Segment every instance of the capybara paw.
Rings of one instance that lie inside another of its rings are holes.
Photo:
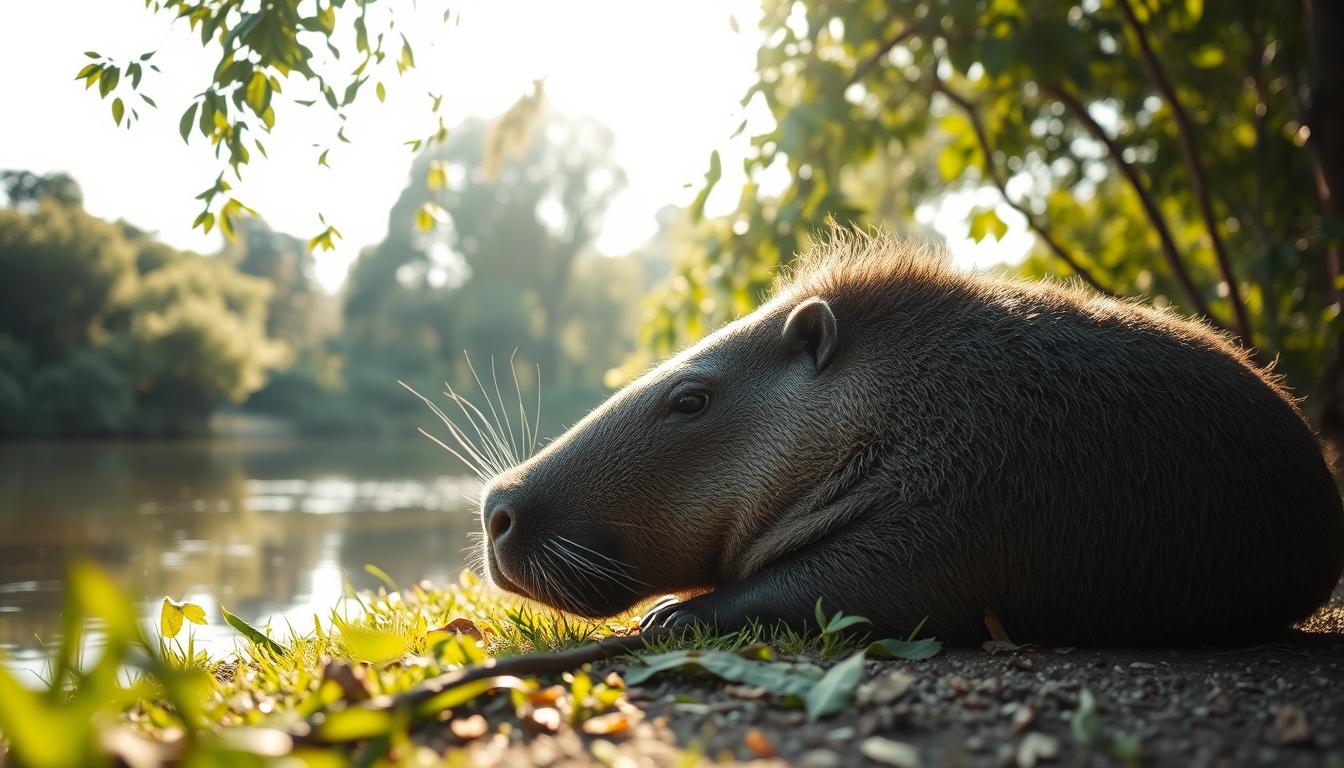
[[[688,629],[697,624],[714,625],[715,618],[708,605],[697,598],[687,601],[680,601],[674,598],[668,598],[658,603],[644,615],[640,623],[641,632],[646,632],[658,628],[670,629],[679,631]]]

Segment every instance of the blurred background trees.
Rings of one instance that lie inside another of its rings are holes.
[[[929,0],[764,0],[755,82],[743,96],[746,184],[727,191],[721,155],[710,156],[703,188],[689,208],[667,210],[659,236],[637,253],[612,258],[593,248],[608,206],[625,184],[605,127],[546,110],[540,86],[499,119],[476,118],[418,141],[409,183],[388,215],[388,235],[357,258],[338,297],[316,287],[309,244],[272,230],[240,205],[224,213],[236,238],[212,257],[178,253],[126,224],[100,221],[81,211],[78,187],[68,177],[7,173],[0,234],[0,429],[27,434],[193,432],[223,405],[268,415],[307,433],[402,433],[425,412],[394,383],[400,379],[426,394],[475,385],[464,350],[487,377],[492,358],[507,383],[511,359],[530,397],[540,367],[549,430],[555,432],[653,360],[757,305],[778,272],[824,227],[849,224],[933,237],[932,218],[944,206],[970,207],[961,225],[977,242],[1029,231],[1035,242],[1024,261],[999,267],[1026,275],[1070,277],[1090,291],[1129,297],[1204,317],[1273,362],[1331,437],[1344,431],[1344,358],[1339,351],[1344,143],[1339,12],[1327,2],[1206,4],[1200,0]],[[210,92],[249,119],[264,117],[272,77],[224,68]],[[215,38],[246,20],[222,17]],[[228,125],[200,130],[228,139]],[[360,54],[382,61],[367,39]]]

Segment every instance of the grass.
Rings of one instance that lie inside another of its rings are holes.
[[[234,653],[215,658],[195,647],[193,626],[207,621],[202,607],[165,599],[157,632],[147,636],[137,622],[132,602],[96,568],[83,563],[71,568],[63,637],[52,653],[44,691],[25,690],[0,666],[0,731],[9,763],[34,767],[182,761],[192,765],[247,764],[266,755],[315,766],[393,762],[418,754],[417,735],[440,732],[477,712],[499,713],[523,725],[557,722],[592,733],[618,733],[630,708],[619,675],[593,679],[585,668],[561,676],[492,676],[448,687],[405,706],[406,695],[434,677],[519,654],[555,652],[630,633],[638,625],[636,612],[597,622],[573,617],[493,590],[468,570],[454,584],[400,588],[375,567],[368,570],[385,582],[376,593],[348,594],[307,632],[252,627],[219,607],[239,636]],[[827,659],[851,648],[842,631],[867,621],[838,614],[828,619],[819,607],[816,633],[752,628],[725,635],[701,627],[688,635],[655,643],[640,655],[661,669],[696,668],[730,681],[772,685],[795,694],[824,688],[820,712],[833,712],[857,683],[849,674],[832,678],[811,663],[786,662],[788,657]],[[84,657],[84,634],[94,628],[104,639],[101,655],[91,662]],[[933,641],[914,641],[925,653]],[[874,643],[867,653],[889,653]]]

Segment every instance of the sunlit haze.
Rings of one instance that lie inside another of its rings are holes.
[[[318,167],[316,139],[334,138],[335,120],[326,110],[304,109],[288,99],[310,95],[287,92],[277,103],[277,130],[265,139],[270,159],[254,158],[236,192],[279,230],[307,238],[321,229],[319,212],[340,229],[345,238],[317,260],[320,283],[334,291],[359,250],[386,235],[388,209],[408,182],[412,154],[403,142],[433,131],[428,93],[444,94],[444,117],[449,126],[470,115],[497,115],[528,90],[533,79],[544,78],[549,107],[562,113],[593,116],[615,131],[614,157],[626,170],[630,184],[610,208],[596,245],[603,253],[618,254],[639,247],[657,231],[656,212],[665,205],[684,205],[692,199],[714,148],[724,153],[724,181],[708,208],[723,213],[735,202],[746,138],[728,139],[745,115],[739,102],[752,80],[760,9],[755,2],[565,3],[452,0],[455,23],[441,24],[442,3],[420,2],[423,20],[415,29],[417,68],[400,77],[388,75],[386,104],[366,94],[349,112],[348,145],[331,141],[330,168]],[[7,73],[0,85],[0,98],[10,116],[0,128],[0,168],[70,173],[84,190],[86,208],[96,216],[125,219],[178,246],[211,253],[222,245],[217,232],[207,236],[190,226],[201,206],[194,198],[222,167],[198,135],[186,146],[176,130],[182,108],[207,84],[215,62],[186,24],[147,12],[141,0],[54,0],[6,4],[7,23],[0,27],[0,61]],[[141,110],[141,121],[130,130],[114,126],[107,103],[74,79],[88,49],[122,60],[153,49],[163,74],[148,73],[142,87],[162,108]],[[992,193],[986,201],[962,195],[919,213],[944,235],[959,264],[976,267],[1021,256],[1030,242],[1019,217],[998,206],[1013,229],[1003,243],[972,244],[966,237],[966,213],[973,203],[994,203]]]

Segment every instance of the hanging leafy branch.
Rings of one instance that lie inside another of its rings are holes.
[[[186,143],[197,137],[208,143],[223,166],[213,183],[197,196],[204,206],[193,225],[207,233],[216,225],[230,238],[238,215],[255,212],[231,193],[255,154],[267,155],[263,138],[276,127],[281,96],[289,87],[288,102],[297,106],[326,108],[339,120],[334,140],[349,143],[345,128],[350,108],[371,91],[379,103],[386,99],[388,80],[415,67],[414,47],[409,36],[398,27],[397,19],[406,7],[414,10],[414,0],[268,0],[259,4],[236,0],[145,0],[149,11],[184,20],[205,48],[217,51],[217,62],[204,88],[186,105],[179,120],[179,132]],[[116,124],[129,126],[139,118],[139,105],[158,106],[141,88],[145,71],[160,72],[149,51],[130,61],[119,61],[91,50],[85,54],[92,60],[76,74],[89,90],[96,86],[101,99],[111,98],[111,113]],[[442,98],[431,95],[432,111],[438,126],[426,136],[407,141],[413,150],[446,137],[447,131],[440,113]],[[310,247],[332,248],[340,233],[322,218],[325,229],[310,241]],[[319,144],[318,165],[327,166],[330,142]],[[448,8],[441,14],[444,24],[455,18]]]

